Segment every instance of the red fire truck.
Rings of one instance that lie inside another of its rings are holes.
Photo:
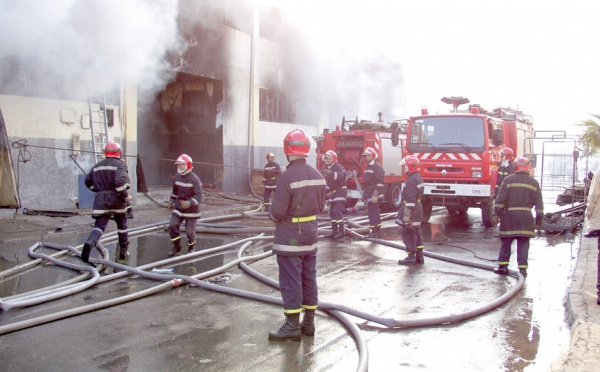
[[[333,131],[325,129],[321,136],[314,138],[317,144],[317,166],[320,171],[325,165],[323,156],[329,149],[336,152],[339,163],[345,168],[346,172],[348,193],[346,207],[353,207],[358,201],[363,199],[362,192],[362,178],[366,165],[362,159],[362,154],[367,147],[375,149],[378,155],[378,160],[385,170],[385,185],[382,209],[391,211],[398,210],[400,206],[400,197],[402,185],[406,178],[403,167],[399,164],[403,157],[403,149],[406,137],[406,121],[383,122],[379,113],[380,121],[374,122],[363,120],[347,120],[343,117],[341,127],[337,126]]]
[[[499,150],[506,146],[512,148],[516,156],[526,156],[533,153],[533,125],[531,117],[510,108],[499,108],[489,112],[484,110],[478,105],[470,105],[468,111],[459,112],[458,107],[469,102],[468,98],[458,97],[444,97],[442,101],[453,105],[452,113],[430,115],[424,108],[420,116],[410,117],[407,132],[406,155],[416,155],[420,160],[421,174],[425,182],[425,193],[422,201],[424,209],[424,222],[429,220],[433,206],[444,206],[450,212],[465,213],[470,207],[481,208],[482,223],[487,227],[495,226],[496,221],[493,215],[493,197],[497,179],[497,169],[500,158]]]

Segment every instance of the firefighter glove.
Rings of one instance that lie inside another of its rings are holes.
[[[327,193],[325,196],[326,199],[328,200],[332,198],[332,193]]]
[[[370,199],[370,201],[372,204],[376,204],[378,201],[378,196],[374,194],[373,194]]]
[[[405,224],[409,224],[411,221],[411,212],[407,207],[404,211],[402,221]]]
[[[174,201],[172,200],[170,200],[168,205],[168,209],[172,211],[174,208]]]
[[[183,209],[186,209],[190,208],[192,204],[191,203],[189,200],[179,200],[179,202],[181,206]]]
[[[537,228],[541,228],[541,227],[543,223],[543,215],[536,214],[535,223]]]

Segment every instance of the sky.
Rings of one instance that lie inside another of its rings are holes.
[[[320,48],[322,53],[333,53],[340,50],[349,52],[357,58],[365,58],[370,55],[384,55],[400,65],[403,73],[403,87],[398,95],[400,102],[387,117],[401,118],[419,114],[422,107],[427,107],[430,113],[449,111],[452,107],[440,101],[443,96],[463,96],[489,110],[499,107],[512,107],[532,116],[536,130],[556,130],[574,134],[582,130],[574,125],[593,118],[590,114],[600,114],[600,2],[591,0],[556,1],[518,0],[488,1],[466,0],[373,0],[369,1],[343,0],[276,1],[313,41],[316,48]],[[373,115],[364,111],[360,116]]]

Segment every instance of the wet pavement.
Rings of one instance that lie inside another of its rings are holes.
[[[293,371],[356,370],[360,361],[356,341],[345,326],[328,312],[317,312],[317,335],[313,338],[303,337],[302,342],[275,342],[266,340],[268,331],[278,328],[284,320],[280,306],[185,285],[126,303],[5,334],[0,337],[0,354],[4,370],[164,370],[249,371],[280,370]],[[390,329],[378,323],[347,315],[357,325],[368,346],[368,370],[387,371],[391,369],[424,370],[515,371],[538,370],[573,371],[598,370],[599,331],[597,322],[600,306],[595,305],[595,239],[585,239],[577,232],[558,234],[541,234],[531,242],[529,275],[522,290],[506,303],[487,313],[457,323],[432,326]],[[406,254],[397,249],[367,241],[347,238],[343,242],[322,240],[318,258],[320,301],[342,305],[380,317],[407,320],[427,319],[466,312],[494,300],[518,284],[515,278],[497,276],[488,270],[456,264],[427,257],[423,267],[400,267],[395,262]],[[450,214],[441,211],[424,228],[425,247],[429,252],[494,267],[499,245],[495,229],[484,229],[475,210],[466,215]],[[3,233],[0,246],[0,271],[28,262],[26,249],[39,240],[79,246],[91,228],[86,216],[57,220],[33,218],[21,227],[35,232],[13,237]],[[160,282],[132,276],[100,284],[72,296],[31,307],[0,312],[0,327],[10,324],[137,293],[157,286]],[[0,282],[0,297],[4,298],[75,277],[77,273],[47,265]],[[167,233],[159,230],[132,240],[129,265],[136,266],[165,259],[169,244]],[[279,298],[279,291],[234,267],[204,280],[223,286]],[[213,269],[236,258],[239,245],[218,253],[172,265],[176,274],[191,275]],[[223,245],[248,236],[244,234],[201,234],[202,249]],[[249,264],[250,268],[277,280],[276,258],[271,256]],[[139,210],[137,224],[148,224],[168,220],[168,211]],[[382,238],[401,244],[398,228],[387,220]],[[217,206],[214,215],[251,210],[254,206],[232,207]],[[245,219],[228,223],[267,227],[270,223],[263,219]],[[258,254],[269,250],[269,242],[255,243],[246,254]],[[513,252],[510,269],[516,268],[516,258]],[[206,207],[205,219],[213,214]]]

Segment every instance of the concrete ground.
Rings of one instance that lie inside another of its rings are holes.
[[[578,251],[573,253],[578,257],[566,305],[571,327],[571,343],[568,351],[565,355],[559,356],[550,370],[555,371],[600,371],[600,305],[596,305],[596,286],[598,253],[597,246],[597,239],[581,237]],[[66,235],[91,229],[93,222],[89,210],[68,211],[73,215],[67,217],[63,216],[51,217],[46,213],[29,215],[23,214],[21,210],[17,214],[14,210],[0,209],[0,252],[13,243],[34,238],[56,240]],[[130,227],[139,226],[168,220],[170,213],[166,208],[162,207],[168,199],[168,192],[151,192],[147,195],[139,194],[137,202],[134,206],[134,219],[130,220]],[[202,217],[205,218],[254,210],[259,206],[258,200],[246,195],[221,197],[215,194],[209,194],[202,205]],[[27,259],[25,251],[24,257],[15,257],[16,262],[11,262],[11,258],[4,257],[0,262],[0,271],[16,265]],[[114,228],[113,224],[109,224],[109,229]]]

